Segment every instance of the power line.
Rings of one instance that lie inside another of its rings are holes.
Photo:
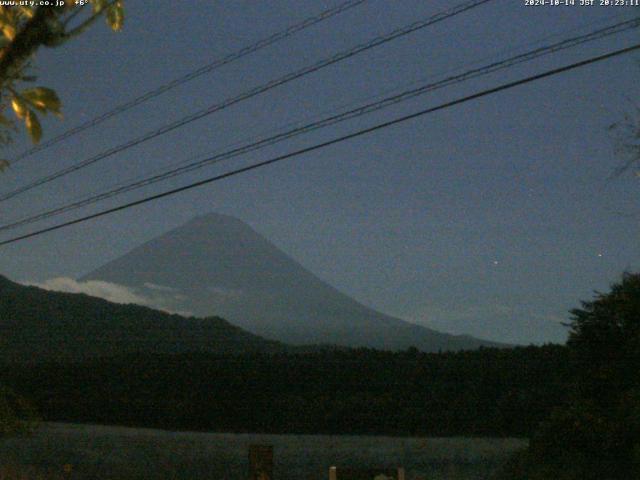
[[[93,219],[189,190],[279,162],[355,138],[438,111],[458,105],[522,85],[601,61],[628,53],[640,49],[640,43],[629,47],[591,58],[508,83],[432,107],[382,123],[308,147],[285,154],[254,164],[211,177],[177,188],[160,193],[76,219],[32,232],[6,240],[0,242],[0,246],[10,244]]]
[[[162,135],[207,116],[272,89],[297,79],[381,45],[472,9],[494,0],[471,0],[447,10],[393,31],[385,35],[377,37],[365,43],[339,53],[296,71],[257,87],[239,95],[199,111],[124,143],[109,149],[94,156],[25,185],[0,196],[0,201],[4,201],[37,187],[84,168],[106,158]]]
[[[608,26],[589,33],[567,39],[473,69],[444,79],[402,92],[314,122],[262,139],[246,145],[195,161],[189,161],[179,167],[135,181],[84,199],[2,225],[0,231],[4,231],[36,222],[73,210],[186,173],[275,144],[290,138],[370,113],[432,91],[498,71],[528,61],[588,42],[597,40],[635,28],[640,27],[640,17]]]
[[[426,81],[455,73],[465,64],[450,68],[436,74],[431,74],[419,80],[386,89],[375,94],[368,94],[351,101],[341,104],[345,108],[350,108],[364,101],[371,101],[375,99],[381,99],[386,96],[414,88]],[[538,47],[548,41],[560,38],[566,33],[579,31],[583,28],[605,23],[609,20],[628,17],[626,14],[618,14],[610,17],[581,25],[562,32],[551,34],[536,40],[528,40],[517,45],[502,49],[499,53],[504,54],[515,51],[522,47]],[[335,109],[328,109],[307,117],[303,120],[288,122],[280,127],[285,128],[297,127],[322,118],[324,115],[332,113]],[[149,175],[154,176],[165,172],[165,169],[157,169],[151,174],[142,174],[124,181],[117,181],[110,186],[109,190],[147,179]],[[249,141],[255,141],[256,135],[251,135],[227,144],[223,148],[215,150],[213,154],[223,152],[228,148],[235,147]],[[188,165],[197,160],[202,159],[205,154],[198,154],[177,163],[176,167]],[[480,65],[498,56],[494,54],[469,63],[469,67]],[[85,195],[77,195],[69,201],[74,202],[91,199],[94,195]],[[262,131],[264,135],[272,135],[283,129],[270,128],[266,131]]]
[[[163,94],[170,90],[262,49],[274,44],[314,25],[362,4],[368,0],[350,0],[326,10],[315,16],[309,17],[304,20],[270,36],[242,48],[226,56],[176,78],[169,82],[145,93],[102,114],[72,128],[40,144],[30,148],[15,157],[11,163],[13,165],[24,159],[50,147],[74,135],[100,124],[109,119]]]

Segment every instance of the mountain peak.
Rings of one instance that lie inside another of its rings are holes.
[[[324,343],[346,346],[404,349],[412,345],[426,351],[453,350],[494,344],[469,337],[448,335],[383,314],[361,304],[315,276],[238,218],[218,213],[210,213],[198,217],[138,247],[86,276],[83,280],[100,280],[128,286],[147,296],[159,295],[157,291],[148,291],[149,285],[159,285],[174,293],[162,301],[176,311],[187,311],[202,317],[218,315],[251,332],[273,339],[296,344]]]

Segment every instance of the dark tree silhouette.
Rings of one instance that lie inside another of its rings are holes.
[[[626,480],[640,477],[640,274],[626,273],[620,282],[613,284],[609,293],[596,293],[594,300],[582,302],[582,307],[571,311],[570,334],[567,344],[570,356],[572,381],[569,386],[569,401],[554,411],[532,437],[529,451],[513,461],[502,478],[585,480]]]

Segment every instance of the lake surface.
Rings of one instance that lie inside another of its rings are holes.
[[[31,471],[30,478],[38,478],[38,472],[59,472],[60,477],[80,480],[133,479],[220,479],[239,480],[248,478],[248,446],[254,444],[274,445],[274,480],[304,479],[309,480],[328,479],[329,466],[356,467],[405,467],[407,480],[419,479],[430,480],[486,479],[511,453],[526,446],[528,441],[520,439],[474,438],[405,438],[374,436],[282,435],[178,432],[105,426],[53,423],[45,423],[32,435],[0,440],[0,463],[6,471],[21,469]],[[69,465],[70,473],[63,473],[63,465]]]

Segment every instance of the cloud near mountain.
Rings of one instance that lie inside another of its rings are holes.
[[[135,288],[111,282],[96,280],[79,281],[66,277],[56,277],[42,282],[22,282],[26,285],[35,286],[46,290],[69,293],[80,293],[104,299],[111,302],[121,304],[135,304],[149,307],[170,313],[175,313],[188,316],[192,314],[172,307],[176,302],[185,299],[176,289],[159,285],[148,285],[144,295]]]

